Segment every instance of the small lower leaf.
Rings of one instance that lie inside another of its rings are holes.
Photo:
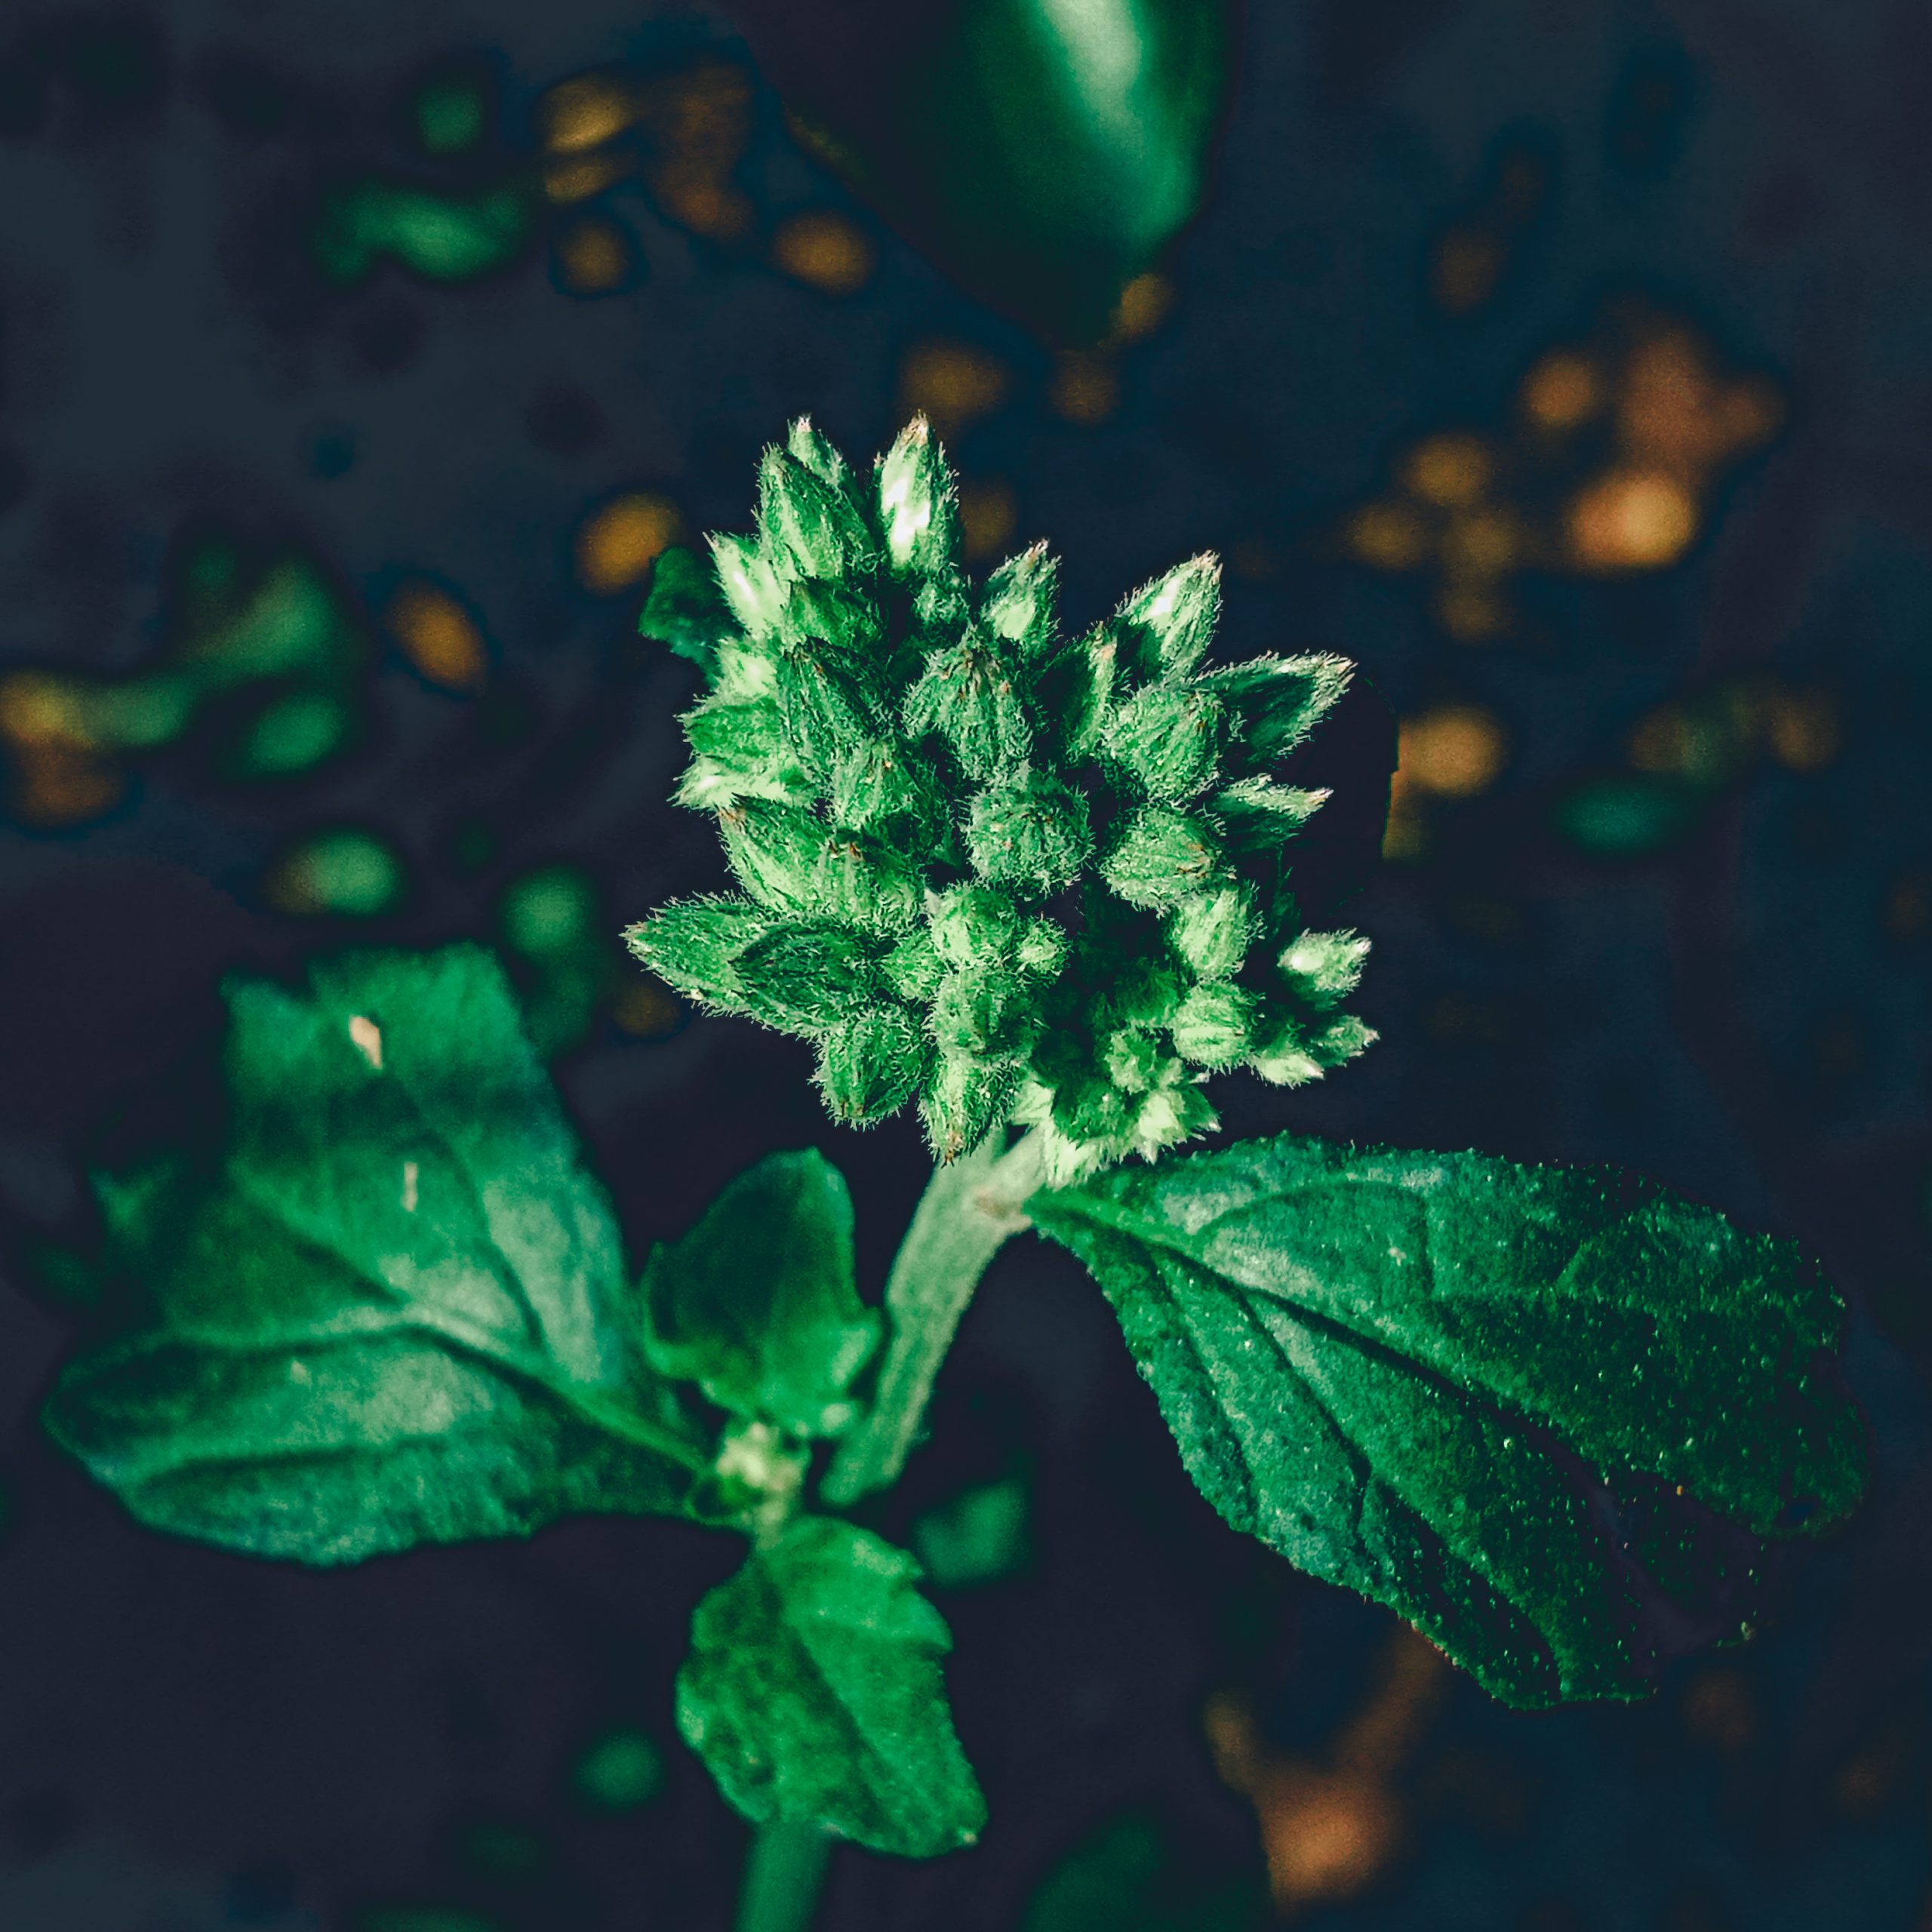
[[[843,1177],[820,1153],[808,1150],[771,1155],[728,1183],[694,1228],[674,1244],[654,1250],[645,1270],[646,1354],[662,1374],[698,1382],[710,1399],[740,1417],[768,1417],[795,1436],[836,1435],[857,1413],[845,1392],[878,1343],[880,1317],[860,1300],[854,1282],[852,1206]]]
[[[678,1727],[734,1804],[752,1821],[814,1823],[878,1850],[907,1857],[931,1857],[974,1841],[985,1820],[984,1801],[952,1728],[939,1662],[951,1647],[943,1619],[914,1586],[919,1567],[909,1555],[843,1521],[806,1517],[703,1599],[694,1618],[692,1651],[678,1680]]]

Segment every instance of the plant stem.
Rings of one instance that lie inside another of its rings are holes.
[[[1002,1155],[997,1132],[968,1156],[937,1169],[919,1202],[894,1263],[884,1294],[891,1334],[872,1407],[841,1447],[822,1487],[825,1502],[844,1508],[896,1480],[918,1436],[931,1389],[964,1312],[986,1269],[1005,1239],[1029,1226],[1023,1207],[1041,1178],[1040,1150],[1030,1134]]]
[[[808,1932],[817,1911],[832,1843],[832,1836],[816,1823],[774,1820],[757,1828],[746,1863],[736,1921],[736,1932]]]

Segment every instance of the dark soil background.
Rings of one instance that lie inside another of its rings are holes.
[[[1069,353],[949,281],[943,267],[879,223],[804,143],[740,35],[745,22],[607,0],[173,0],[109,11],[17,0],[0,15],[0,1924],[10,1932],[633,1932],[730,1923],[744,1830],[674,1738],[670,1700],[696,1598],[734,1560],[731,1540],[663,1523],[601,1522],[317,1576],[181,1544],[137,1528],[41,1433],[37,1412],[85,1321],[45,1267],[48,1245],[85,1238],[88,1162],[205,1129],[219,977],[352,943],[509,941],[634,1251],[689,1224],[712,1190],[762,1152],[814,1143],[850,1177],[875,1287],[926,1164],[915,1131],[828,1129],[793,1045],[734,1023],[688,1020],[621,964],[611,936],[718,870],[708,828],[667,804],[690,668],[635,632],[649,555],[675,515],[686,531],[743,526],[758,448],[805,410],[855,454],[888,439],[915,404],[941,420],[988,557],[1039,536],[1063,558],[1069,618],[1084,623],[1157,568],[1212,546],[1229,560],[1224,639],[1346,651],[1403,726],[1389,862],[1349,915],[1376,945],[1363,1003],[1383,1042],[1324,1088],[1294,1096],[1223,1082],[1230,1128],[1614,1162],[1797,1237],[1855,1305],[1850,1371],[1877,1444],[1867,1509],[1847,1531],[1715,1595],[1709,1627],[1759,1626],[1666,1672],[1650,1704],[1535,1717],[1494,1708],[1377,1612],[1295,1576],[1229,1533],[1192,1494],[1103,1302],[1066,1257],[1022,1241],[1002,1257],[949,1364],[931,1436],[881,1522],[927,1552],[956,1637],[958,1718],[993,1823],[983,1844],[928,1868],[838,1857],[825,1932],[1236,1927],[1281,1912],[1334,1932],[1906,1932],[1930,1924],[1932,1475],[1921,1374],[1932,1349],[1932,38],[1918,0],[1267,0],[1249,9],[1206,205],[1097,351]],[[235,677],[174,729],[87,742],[61,724],[62,691],[158,690],[155,666],[206,657],[196,571],[301,565],[331,614],[306,669]],[[362,183],[546,185],[534,226],[487,270],[438,279],[390,260],[331,272],[329,201]],[[566,82],[652,103],[577,180],[552,149]],[[436,88],[494,100],[469,158],[425,156],[411,125]],[[312,703],[262,738],[263,704],[291,692]]]

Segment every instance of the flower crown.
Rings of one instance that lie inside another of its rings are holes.
[[[677,798],[715,814],[738,892],[669,903],[625,935],[643,963],[696,1001],[811,1039],[826,1104],[844,1123],[871,1123],[915,1100],[934,1153],[949,1161],[1008,1119],[1036,1131],[1050,1180],[1064,1182],[1135,1152],[1149,1157],[1217,1124],[1201,1085],[1208,1074],[1246,1066],[1274,1084],[1298,1085],[1358,1054],[1375,1035],[1339,1005],[1360,979],[1367,940],[1305,928],[1291,884],[1293,841],[1328,794],[1280,783],[1275,774],[1345,691],[1352,666],[1328,654],[1206,662],[1220,603],[1218,562],[1198,555],[1143,586],[1084,636],[1069,641],[1056,627],[1057,566],[1040,545],[1007,561],[976,589],[961,568],[953,478],[922,419],[912,422],[864,479],[802,418],[761,462],[756,534],[709,540],[724,612],[705,651],[714,688],[681,721],[694,755]]]

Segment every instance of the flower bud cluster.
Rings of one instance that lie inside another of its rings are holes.
[[[1201,1084],[1209,1074],[1245,1066],[1277,1084],[1303,1083],[1359,1053],[1374,1035],[1340,1005],[1359,980],[1367,940],[1304,928],[1289,878],[1293,841],[1327,795],[1281,781],[1280,768],[1343,692],[1352,666],[1324,654],[1208,662],[1220,601],[1217,563],[1201,555],[1146,585],[1086,635],[1066,638],[1055,621],[1056,565],[1039,546],[1009,560],[976,587],[961,571],[953,480],[923,420],[913,422],[865,478],[802,419],[762,460],[756,534],[710,540],[724,605],[711,693],[683,721],[693,753],[678,798],[715,814],[738,892],[671,903],[626,934],[638,958],[694,1000],[812,1039],[826,1105],[843,1121],[872,1122],[915,1101],[935,1153],[949,1160],[1007,1119],[1035,1128],[1051,1180],[1066,1180],[1134,1152],[1149,1157],[1216,1124]]]

